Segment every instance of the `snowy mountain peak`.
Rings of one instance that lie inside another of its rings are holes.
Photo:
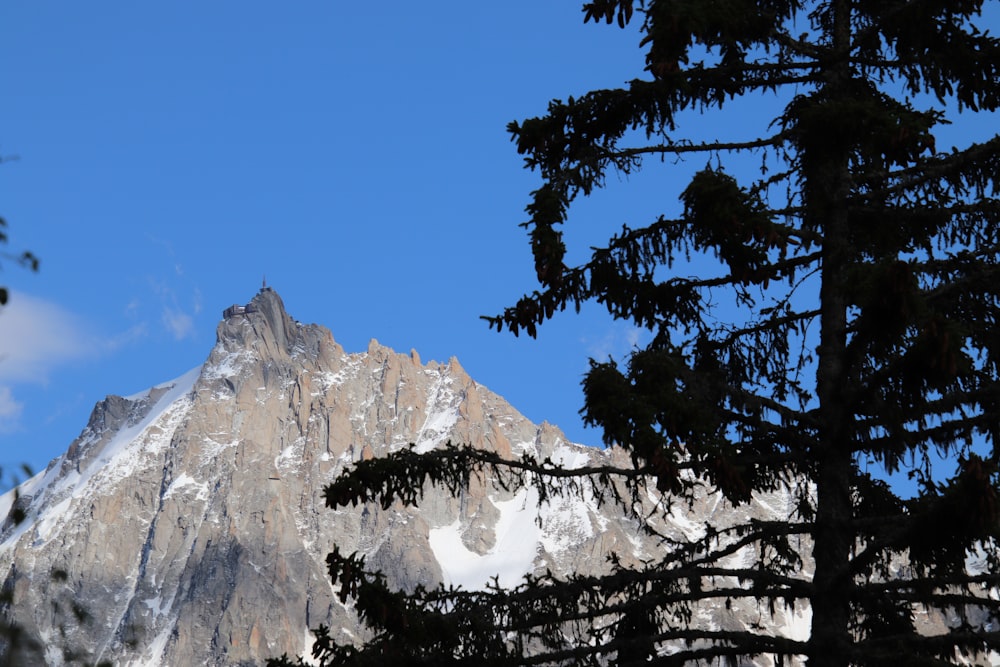
[[[594,561],[594,553],[636,551],[625,525],[588,503],[566,501],[538,511],[530,498],[496,492],[489,483],[476,484],[460,499],[431,493],[419,510],[373,507],[334,512],[323,507],[322,488],[351,462],[412,445],[423,452],[452,441],[517,456],[525,453],[584,462],[603,453],[568,444],[558,428],[534,425],[503,400],[469,377],[457,360],[423,363],[416,351],[401,355],[373,340],[364,352],[346,353],[324,326],[299,324],[288,315],[277,292],[264,288],[248,304],[226,308],[217,330],[217,341],[204,364],[179,378],[131,397],[110,396],[99,402],[79,438],[41,474],[21,486],[19,502],[29,519],[0,527],[0,583],[15,596],[7,615],[49,649],[42,662],[61,665],[63,647],[121,665],[252,664],[266,657],[306,651],[307,628],[326,623],[349,636],[360,631],[351,611],[338,603],[327,579],[325,557],[336,545],[345,551],[359,551],[403,588],[444,581],[480,585],[493,573],[512,581],[525,571],[544,567],[563,572]],[[52,614],[52,601],[80,603],[91,615],[89,621]],[[11,515],[14,493],[0,497],[0,517]],[[25,663],[40,662],[37,655],[22,656]]]

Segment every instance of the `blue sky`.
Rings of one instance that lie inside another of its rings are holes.
[[[435,3],[246,2],[90,3],[35,1],[3,3],[0,12],[0,155],[10,159],[0,165],[0,213],[10,224],[11,250],[30,249],[42,259],[37,276],[4,263],[0,281],[12,289],[12,300],[0,319],[0,466],[27,462],[37,470],[64,451],[85,425],[94,403],[110,393],[129,395],[200,365],[211,349],[222,308],[251,299],[265,275],[297,320],[325,324],[348,351],[362,351],[372,337],[404,353],[415,347],[424,360],[457,357],[474,378],[502,395],[533,420],[557,422],[574,440],[598,441],[580,425],[580,380],[588,355],[625,351],[633,333],[599,314],[560,317],[534,341],[489,331],[478,316],[495,314],[534,286],[530,253],[519,223],[537,177],[524,170],[505,129],[507,122],[543,113],[549,99],[622,84],[642,69],[635,33],[583,24],[575,2]],[[626,220],[615,212],[611,227],[596,224],[583,249]],[[614,209],[611,201],[591,204],[590,218]]]
[[[328,326],[347,351],[362,351],[371,337],[404,353],[415,347],[424,360],[457,357],[470,374],[534,420],[559,424],[573,440],[597,444],[600,435],[581,426],[579,381],[590,356],[621,355],[637,339],[635,331],[592,308],[559,316],[541,329],[537,341],[489,331],[479,316],[495,314],[535,286],[530,255],[519,221],[538,176],[525,171],[505,129],[507,122],[542,114],[549,100],[615,86],[642,74],[637,32],[582,23],[579,1],[510,0],[504,3],[216,2],[133,3],[34,0],[0,4],[0,213],[10,224],[11,250],[30,249],[42,259],[38,275],[3,263],[0,283],[12,288],[11,304],[0,314],[0,464],[6,469],[23,461],[40,470],[80,433],[95,402],[110,394],[127,395],[183,374],[207,358],[223,308],[252,299],[263,278],[281,294],[292,317]],[[577,259],[623,224],[641,225],[673,207],[684,180],[666,166],[624,179],[612,179],[607,190],[577,205],[566,235]],[[690,117],[692,131],[725,134],[741,129]],[[744,119],[776,107],[766,99],[739,113]],[[991,120],[976,131],[995,131]]]

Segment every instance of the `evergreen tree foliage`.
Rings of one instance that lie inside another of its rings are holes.
[[[23,251],[19,253],[12,253],[8,251],[0,251],[0,268],[5,263],[13,262],[36,273],[39,268],[39,258],[30,251]],[[8,225],[7,220],[0,216],[0,246],[4,246],[9,242]],[[7,287],[0,286],[0,306],[6,305],[9,299],[9,291]],[[0,156],[0,164],[11,160],[11,157]]]
[[[705,484],[738,506],[765,492],[787,493],[793,511],[779,520],[708,526],[703,537],[663,542],[662,558],[638,569],[611,562],[607,576],[532,575],[517,589],[394,591],[357,556],[332,553],[330,575],[373,633],[365,647],[337,646],[321,627],[314,655],[325,665],[460,665],[749,664],[753,660],[820,666],[985,664],[1000,647],[998,462],[1000,330],[1000,137],[946,150],[935,141],[941,125],[1000,107],[1000,41],[979,27],[982,0],[594,0],[583,5],[584,20],[640,28],[647,70],[624,87],[551,102],[545,115],[509,125],[518,150],[543,179],[527,207],[529,238],[540,288],[488,322],[497,329],[529,334],[559,311],[593,301],[649,334],[624,360],[593,360],[584,381],[584,420],[603,429],[604,442],[627,450],[632,465],[565,470],[549,462],[503,460],[494,453],[450,446],[421,456],[410,450],[356,465],[325,490],[330,507],[369,502],[416,504],[428,484],[459,493],[478,472],[509,488],[533,486],[543,502],[554,493],[590,493],[628,509],[649,491],[660,496],[662,513],[691,499]],[[639,228],[623,227],[579,265],[568,265],[563,233],[574,200],[604,186],[605,178],[679,160],[706,162],[662,216]],[[784,637],[765,623],[752,632],[699,626],[695,612],[700,604],[728,605],[738,600],[756,602],[765,613],[783,605],[811,607],[811,633],[805,642]],[[683,135],[684,113],[721,114],[759,97],[776,101],[773,117],[738,140],[700,140]],[[726,166],[751,157],[761,168],[759,178],[740,181]],[[887,482],[885,472],[907,472],[918,490],[909,498]],[[734,566],[727,557],[742,548],[757,554],[754,566]],[[924,614],[948,619],[933,632],[919,632]]]
[[[0,252],[0,260],[6,263],[13,262],[36,273],[39,267],[39,259],[31,251],[23,251],[16,254],[8,252]],[[0,216],[0,245],[4,245],[8,242],[7,223],[5,219]],[[6,305],[9,299],[9,289],[0,285],[0,306]]]

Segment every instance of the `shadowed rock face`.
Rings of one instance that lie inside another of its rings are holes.
[[[418,509],[360,507],[335,512],[323,507],[322,487],[353,461],[414,444],[421,451],[453,441],[517,456],[523,453],[582,462],[611,454],[568,444],[558,428],[532,424],[498,396],[472,380],[456,361],[422,363],[416,353],[398,354],[373,340],[365,353],[347,354],[324,327],[296,323],[285,311],[278,293],[265,288],[240,312],[232,312],[218,325],[217,342],[204,365],[175,380],[128,399],[112,395],[98,403],[83,433],[44,472],[21,487],[19,504],[29,517],[17,526],[8,521],[0,535],[0,576],[17,601],[6,614],[46,648],[45,662],[61,665],[65,648],[120,665],[250,665],[267,657],[307,650],[309,627],[325,624],[355,637],[360,633],[353,615],[336,601],[326,575],[325,556],[336,544],[344,552],[360,551],[404,588],[443,581],[475,584],[477,575],[455,566],[455,550],[468,562],[514,574],[547,566],[557,571],[594,568],[612,549],[627,560],[645,555],[628,522],[593,503],[563,499],[539,511],[532,500],[498,493],[488,484],[476,484],[460,499],[432,494]],[[500,520],[531,526],[514,545],[495,530]],[[91,616],[82,622],[66,610],[78,601]],[[13,493],[0,498],[0,518],[11,510]],[[517,556],[503,556],[513,545]]]

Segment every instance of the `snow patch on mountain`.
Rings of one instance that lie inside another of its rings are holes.
[[[43,515],[37,526],[36,531],[35,543],[40,544],[46,542],[50,539],[52,531],[56,526],[63,522],[73,500],[72,496],[64,499],[53,506]]]
[[[74,484],[74,496],[88,491],[87,485],[91,478],[99,475],[94,482],[100,486],[109,485],[126,476],[137,466],[139,457],[146,453],[162,449],[169,443],[174,431],[190,407],[190,393],[202,370],[200,365],[171,382],[159,385],[132,400],[146,400],[158,389],[167,389],[164,394],[158,398],[145,417],[137,424],[120,429],[110,441],[102,448],[100,453],[81,474]]]
[[[495,577],[503,588],[517,586],[526,574],[532,571],[541,541],[541,532],[537,525],[538,507],[538,493],[533,489],[523,489],[509,500],[493,502],[500,513],[495,525],[495,545],[486,554],[478,554],[468,549],[462,542],[462,529],[460,519],[445,527],[431,529],[429,536],[430,546],[441,568],[446,584],[459,586],[471,590],[483,590]]]
[[[587,449],[580,445],[572,445],[560,439],[558,439],[552,454],[549,458],[556,464],[566,469],[575,469],[585,467],[591,463],[591,453]]]
[[[198,500],[205,501],[209,499],[208,487],[205,482],[199,482],[186,472],[182,472],[180,476],[173,480],[164,493],[163,498],[166,499],[170,498],[177,494],[192,495]]]
[[[416,453],[426,453],[439,446],[448,440],[452,429],[459,419],[459,405],[461,401],[461,395],[453,389],[453,378],[439,371],[424,371],[428,374],[436,375],[425,415],[424,421],[416,437],[415,447]]]

